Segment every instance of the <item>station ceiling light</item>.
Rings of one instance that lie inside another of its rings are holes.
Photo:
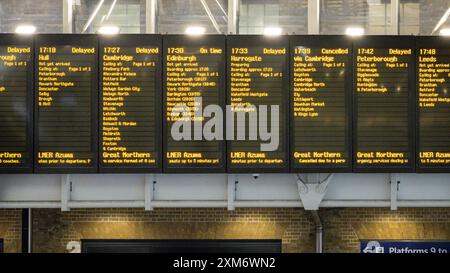
[[[99,28],[98,31],[99,34],[108,35],[114,35],[119,33],[120,32],[120,28],[116,26],[103,26]]]
[[[439,35],[444,36],[450,36],[450,28],[443,28],[439,31]]]
[[[268,27],[264,28],[263,34],[267,36],[278,36],[282,34],[282,28],[276,27]]]
[[[32,25],[20,25],[16,27],[15,32],[18,34],[25,34],[27,35],[32,34],[36,32],[36,27]]]
[[[347,34],[345,35],[354,36],[361,36],[365,34],[365,29],[360,27],[348,27],[345,32]]]
[[[190,35],[203,35],[205,32],[206,31],[204,27],[196,26],[190,26],[185,29],[185,34]]]

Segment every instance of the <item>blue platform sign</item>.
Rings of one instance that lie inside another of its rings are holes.
[[[360,253],[387,253],[391,254],[402,253],[418,253],[429,254],[450,253],[450,241],[412,241],[406,240],[402,241],[386,240],[365,240],[360,242]]]

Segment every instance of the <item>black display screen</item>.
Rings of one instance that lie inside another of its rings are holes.
[[[206,114],[214,106],[222,111],[225,107],[225,36],[221,35],[196,36],[174,35],[166,35],[163,40],[163,51],[164,67],[163,71],[164,123],[164,171],[169,172],[225,172],[225,150],[223,113],[216,113]]]
[[[388,36],[384,37],[366,37],[355,40],[354,45],[354,133],[354,170],[372,172],[405,172],[414,170],[414,116],[415,86],[414,81],[415,71],[414,67],[415,63],[414,40],[410,37],[397,37]]]
[[[352,172],[392,173],[397,172],[448,172],[450,168],[450,84],[450,42],[442,37],[385,36],[350,37],[334,35],[302,35],[280,36],[244,35],[120,35],[110,36],[70,34],[42,34],[31,36],[0,34],[0,173],[148,173],[155,172],[178,173],[195,173]]]
[[[121,35],[119,36],[104,36],[99,40],[100,64],[100,131],[99,138],[100,156],[99,160],[100,172],[148,172],[161,170],[161,123],[162,119],[161,110],[161,51],[162,39],[160,35]]]
[[[35,42],[35,103],[36,107],[35,116],[35,172],[53,172],[57,173],[70,172],[97,172],[98,130],[98,47],[97,35],[37,35]]]
[[[351,156],[351,120],[350,116],[351,106],[352,43],[348,38],[340,36],[291,36],[290,41],[291,58],[290,62],[291,118],[291,134],[290,138],[291,148],[291,169],[300,172],[341,172],[351,170],[352,163]]]
[[[33,167],[32,129],[33,125],[33,57],[33,38],[14,35],[5,34],[0,36],[0,173],[14,173],[31,172]]]
[[[227,37],[228,103],[231,107],[228,116],[229,125],[227,126],[228,152],[228,171],[233,172],[286,172],[289,168],[288,160],[289,156],[288,149],[289,81],[289,40],[287,36],[272,37],[266,36],[232,35]]]
[[[447,37],[417,37],[416,43],[417,65],[417,111],[418,115],[417,132],[417,166],[419,171],[446,172],[450,172],[450,89],[450,43]]]

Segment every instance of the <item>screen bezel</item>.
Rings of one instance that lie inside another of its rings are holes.
[[[98,36],[93,34],[41,34],[35,36],[35,64],[39,63],[38,56],[38,51],[40,46],[44,44],[48,44],[56,46],[63,46],[67,45],[74,46],[82,46],[95,47],[96,51],[94,58],[95,62],[91,74],[91,85],[93,89],[91,91],[91,130],[92,134],[91,143],[91,147],[93,156],[91,164],[88,166],[83,166],[77,165],[72,167],[62,166],[54,166],[42,165],[37,163],[38,159],[37,157],[39,150],[39,116],[38,97],[35,93],[34,113],[35,113],[34,127],[35,131],[34,138],[35,139],[34,146],[35,159],[34,168],[35,173],[98,173],[98,92],[99,88],[98,81]],[[35,77],[34,84],[35,90],[38,90],[38,66],[37,64],[34,73]]]

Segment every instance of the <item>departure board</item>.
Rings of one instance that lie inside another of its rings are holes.
[[[99,162],[100,172],[148,172],[161,170],[161,124],[162,120],[161,109],[161,47],[162,39],[160,35],[121,35],[119,36],[104,36],[100,38],[100,102],[100,143]]]
[[[0,173],[14,173],[31,172],[33,165],[32,131],[33,123],[32,119],[33,99],[32,86],[33,64],[32,53],[33,40],[27,37],[5,34],[0,35]]]
[[[417,160],[417,166],[419,171],[450,172],[450,78],[450,43],[447,37],[417,37],[417,66],[417,89],[418,97],[417,102],[418,118]]]
[[[97,50],[98,46],[97,35],[54,35],[38,35],[35,40],[35,103],[36,107],[35,118],[35,172],[57,173],[92,172],[97,172],[98,130],[98,57]]]
[[[272,37],[268,36],[232,35],[227,37],[228,103],[231,107],[227,116],[228,168],[229,172],[244,172],[248,173],[271,172],[285,172],[289,170],[288,157],[288,145],[289,83],[289,40],[287,36]]]
[[[291,36],[290,41],[291,58],[290,62],[291,88],[291,127],[290,148],[291,156],[290,161],[292,170],[302,172],[342,172],[351,170],[352,165],[350,144],[351,126],[350,112],[351,106],[351,82],[352,44],[350,39],[340,36]]]
[[[224,172],[226,163],[224,133],[224,115],[222,111],[225,107],[225,36],[221,35],[195,36],[175,35],[168,35],[163,38],[164,66],[163,72],[164,122],[164,171],[169,172]],[[214,107],[215,111],[211,111]]]
[[[414,109],[415,91],[414,77],[415,73],[414,40],[410,37],[365,37],[354,41],[354,131],[354,171],[391,172],[406,172],[414,169],[414,133],[413,129],[415,113]]]

